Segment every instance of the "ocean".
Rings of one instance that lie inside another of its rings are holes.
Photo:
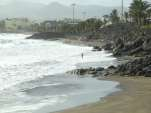
[[[75,75],[66,74],[67,71],[71,71],[75,69],[81,68],[94,67],[107,67],[116,64],[117,59],[112,56],[112,54],[105,51],[92,51],[93,47],[78,46],[65,44],[59,41],[50,41],[27,39],[25,38],[31,35],[19,34],[11,34],[1,33],[0,36],[0,113],[48,113],[65,109],[89,103],[95,102],[108,95],[114,92],[120,90],[116,87],[120,83],[109,81],[104,81],[98,80],[94,78],[88,77],[79,77]],[[83,59],[81,56],[82,52],[84,55]]]

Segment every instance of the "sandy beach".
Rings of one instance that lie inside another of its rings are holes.
[[[151,92],[151,87],[150,82],[151,84],[151,80],[150,78],[140,77],[110,77],[108,78],[104,78],[107,80],[117,81],[121,83],[121,85],[122,91],[116,93],[109,96],[105,98],[99,102],[91,104],[85,105],[67,110],[65,110],[61,112],[56,112],[59,113],[150,113],[151,111],[151,96],[150,98]],[[102,77],[101,79],[103,79]]]

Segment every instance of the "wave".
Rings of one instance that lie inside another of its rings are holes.
[[[79,78],[62,74],[63,73],[76,69],[80,67],[91,66],[96,66],[96,62],[100,63],[97,65],[105,67],[112,64],[115,64],[116,60],[111,54],[104,51],[98,52],[93,52],[91,47],[83,47],[64,44],[60,42],[54,41],[30,40],[25,39],[29,35],[19,34],[0,34],[0,57],[1,55],[0,68],[0,113],[46,113],[46,110],[53,111],[60,110],[65,108],[72,107],[86,103],[96,101],[100,98],[100,94],[103,97],[110,93],[115,92],[117,83],[113,82],[107,82],[99,81],[95,79],[91,78]],[[84,58],[82,60],[81,56],[82,52],[84,54]],[[94,89],[99,89],[97,91]]]

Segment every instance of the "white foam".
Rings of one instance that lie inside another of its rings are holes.
[[[25,38],[29,36],[30,35],[16,34],[0,34],[0,40],[2,40],[8,43],[3,43],[0,41],[0,60],[1,58],[0,65],[0,90],[2,90],[10,87],[19,83],[32,80],[46,76],[65,72],[76,68],[75,64],[80,63],[90,62],[103,61],[112,61],[116,59],[110,56],[112,54],[105,53],[104,51],[100,52],[91,52],[92,48],[90,47],[83,47],[75,46],[64,44],[60,42],[56,42],[35,40],[26,40]],[[84,58],[82,61],[81,54],[82,53],[84,53]]]

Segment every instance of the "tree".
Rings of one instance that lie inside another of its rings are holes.
[[[38,23],[33,23],[31,26],[32,31],[35,32],[39,32],[41,30],[39,29],[40,27]]]
[[[124,17],[127,24],[129,17],[129,13],[128,12],[124,12]]]
[[[3,31],[5,30],[6,24],[4,20],[3,20],[1,21],[0,22],[0,30]]]
[[[147,12],[147,17],[150,18],[151,18],[151,7]]]
[[[133,2],[131,4],[129,10],[130,8],[129,12],[131,16],[132,17],[134,22],[135,22],[139,25],[145,24],[144,23],[144,21],[147,17],[147,13],[150,8],[150,4],[146,1],[140,0],[133,0]]]
[[[106,25],[109,21],[110,16],[108,15],[104,15],[103,18],[104,25]]]
[[[115,8],[111,13],[110,15],[110,19],[113,25],[114,24],[119,23],[120,19],[119,15],[118,17],[118,12]]]

